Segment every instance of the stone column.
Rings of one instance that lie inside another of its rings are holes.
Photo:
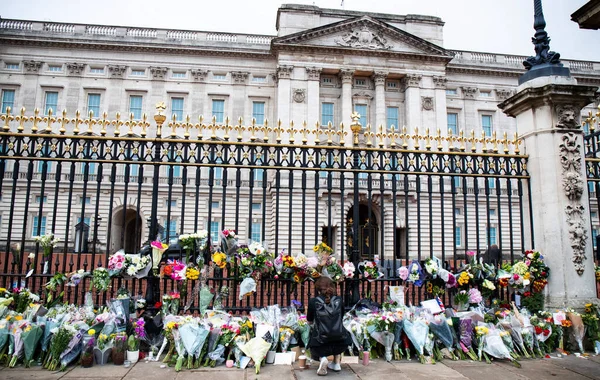
[[[388,73],[382,72],[375,72],[373,76],[373,80],[375,84],[375,104],[376,116],[374,125],[372,127],[372,131],[379,131],[379,126],[386,127],[386,111],[385,88],[385,81]]]
[[[350,134],[351,116],[353,111],[352,98],[352,91],[353,70],[343,69],[340,72],[340,77],[342,84],[342,108],[341,121],[344,125],[345,130]]]
[[[277,78],[278,82],[277,95],[277,119],[280,119],[286,126],[290,121],[290,107],[291,85],[291,75],[293,70],[293,66],[280,65],[277,69]]]
[[[417,74],[407,74],[404,79],[405,94],[406,122],[407,131],[411,132],[416,128],[421,126],[421,108],[420,87],[422,76]]]
[[[529,155],[527,168],[530,175],[530,194],[525,193],[525,199],[531,198],[531,215],[534,220],[529,220],[529,212],[525,211],[526,225],[533,224],[535,247],[530,247],[531,242],[530,229],[525,227],[525,249],[534,249],[541,252],[551,270],[546,293],[546,307],[550,309],[568,306],[579,308],[591,300],[596,299],[596,288],[588,205],[582,129],[578,121],[581,108],[594,100],[596,87],[577,85],[575,79],[568,77],[540,77],[524,83],[518,87],[518,93],[498,105],[506,114],[516,118],[519,134],[523,141],[523,153]]]
[[[306,70],[308,82],[307,85],[307,121],[309,128],[313,128],[316,122],[320,120],[320,78],[321,68],[311,67],[307,67]],[[308,136],[309,144],[313,143],[315,139],[314,135]]]

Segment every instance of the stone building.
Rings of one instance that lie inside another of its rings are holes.
[[[0,19],[0,85],[3,114],[9,106],[14,110],[39,108],[43,114],[65,110],[101,118],[102,112],[132,114],[134,121],[155,113],[155,103],[165,101],[168,115],[179,121],[204,115],[203,123],[236,124],[240,116],[245,124],[274,125],[276,121],[328,125],[349,127],[353,110],[360,114],[363,127],[374,132],[405,126],[409,132],[417,128],[446,136],[474,130],[487,136],[515,135],[517,124],[496,106],[514,93],[526,57],[486,52],[451,51],[444,48],[442,19],[432,16],[379,14],[321,8],[304,5],[282,5],[276,16],[277,36],[233,34],[218,32],[76,24]],[[52,192],[39,193],[41,164],[36,162],[29,199],[5,179],[0,214],[0,239],[7,238],[9,208],[24,209],[25,204],[46,203],[40,216],[37,207],[29,207],[29,214],[15,213],[12,234],[17,241],[31,242],[31,237],[50,228],[51,218],[56,219],[55,232],[69,241],[69,250],[80,252],[93,249],[83,245],[93,241],[91,230],[98,228],[96,242],[98,250],[136,249],[147,237],[151,190],[144,179],[137,195],[139,165],[129,165],[128,184],[124,164],[117,169],[116,196],[110,204],[105,186],[99,191],[90,188],[83,196],[85,166],[78,163],[72,196],[66,189],[59,190],[57,200]],[[264,195],[261,169],[255,169],[257,191],[250,200],[248,187],[242,189],[237,223],[241,234],[258,240],[287,242],[292,230],[305,229],[307,244],[294,241],[289,249],[301,250],[326,233],[339,251],[343,245],[341,237],[352,203],[334,200],[333,216],[319,211],[329,201],[313,188],[315,180],[327,180],[321,175],[309,176],[311,191],[304,200],[294,193],[288,202],[288,188],[276,193],[283,203],[278,219],[285,221],[286,228],[276,232],[274,217],[275,194],[271,186]],[[197,228],[211,228],[211,233],[234,224],[233,208],[220,212],[232,194],[216,191],[209,202],[207,184],[201,181],[199,199],[193,191],[182,189],[182,168],[175,166],[161,168],[159,221],[171,237]],[[449,234],[437,235],[426,226],[407,235],[413,248],[420,234],[426,235],[435,251],[442,245],[482,250],[490,244],[502,244],[498,236],[509,236],[508,222],[498,232],[494,219],[499,214],[507,215],[508,204],[494,206],[494,215],[465,219],[471,230],[482,228],[481,238],[470,235],[466,242],[459,222]],[[396,229],[401,237],[407,228],[402,201],[395,221],[389,209],[381,216],[381,201],[374,197],[369,208],[376,222],[375,231]],[[565,64],[580,84],[600,85],[600,62],[565,60]],[[393,236],[376,233],[376,254],[401,255],[406,242],[394,244]],[[429,212],[435,223],[466,211],[459,206],[442,208],[437,195]],[[199,215],[180,211],[183,202],[199,205]],[[87,165],[89,181],[95,183],[97,166]],[[214,179],[222,186],[223,168],[214,168]],[[305,225],[293,210],[304,204]],[[51,161],[47,168],[51,180],[58,164]],[[187,173],[187,184],[194,185],[195,172]],[[592,213],[592,224],[600,226],[597,214]],[[209,168],[198,171],[205,182]],[[6,195],[17,192],[14,205]],[[308,144],[315,144],[315,135],[307,136]],[[174,177],[174,186],[168,186],[169,173]],[[517,235],[515,251],[523,248]],[[148,128],[148,137],[154,137],[155,128]],[[409,213],[414,219],[418,209],[411,208]],[[271,170],[264,178],[274,182]],[[491,207],[476,212],[491,214]],[[183,137],[184,130],[176,130],[176,136]],[[10,166],[4,178],[12,178]],[[143,176],[152,176],[149,166]],[[109,137],[115,126],[107,126]],[[109,231],[108,215],[113,215]],[[287,230],[287,219],[294,219]],[[242,174],[249,179],[250,169]]]

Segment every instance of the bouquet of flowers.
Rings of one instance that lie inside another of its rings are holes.
[[[583,341],[585,334],[585,326],[581,314],[577,313],[573,309],[567,308],[567,316],[572,325],[571,330],[572,337],[575,341],[581,353],[584,353]]]
[[[323,268],[322,275],[326,276],[332,279],[333,282],[338,283],[342,282],[343,281],[345,277],[343,268],[336,262],[333,256],[330,256],[330,259],[333,259],[333,262],[329,264]]]
[[[63,352],[67,351],[70,344],[73,339],[78,333],[75,328],[68,324],[63,324],[54,334],[51,340],[50,345],[50,354],[48,355],[44,364],[44,367],[51,371],[55,371],[60,363],[61,355]]]
[[[373,261],[364,261],[358,265],[358,269],[362,272],[363,278],[373,281],[382,277],[383,277],[383,274],[379,271],[377,263]]]
[[[25,367],[29,368],[33,360],[33,356],[35,352],[39,342],[43,334],[43,328],[39,324],[33,323],[26,326],[21,334],[21,339],[23,343],[24,354],[25,358]]]
[[[484,325],[479,325],[475,327],[476,339],[477,337],[478,357],[479,361],[483,360],[482,359],[482,354],[485,358],[487,363],[491,363],[491,362],[484,351],[484,342],[487,335],[489,331],[488,327]]]
[[[421,266],[417,260],[413,260],[407,269],[408,271],[408,275],[406,281],[420,287],[423,285],[425,279],[425,275],[422,270]]]
[[[124,250],[120,250],[115,253],[109,257],[108,264],[108,269],[110,274],[114,276],[120,274],[123,269],[124,268],[126,259]]]
[[[460,290],[455,294],[454,299],[454,303],[455,307],[459,310],[463,310],[467,308],[470,300],[469,293],[465,290]]]
[[[318,260],[318,266],[324,267],[325,266],[329,264],[329,258],[333,253],[333,249],[326,244],[325,242],[321,242],[313,247],[313,250],[317,256]]]
[[[227,256],[225,253],[216,251],[218,252],[213,253],[212,257],[212,261],[215,265],[221,269],[224,269],[227,265]]]
[[[267,342],[261,337],[255,337],[250,339],[247,343],[240,347],[243,352],[249,357],[253,360],[255,367],[255,373],[259,375],[260,369],[260,365],[262,361],[265,357],[271,346],[271,344]]]
[[[178,328],[181,336],[182,342],[188,355],[187,368],[190,369],[197,367],[201,350],[204,345],[209,334],[209,330],[198,324],[198,321],[194,317]],[[196,363],[194,363],[194,358],[197,358]]]
[[[412,322],[410,319],[404,319],[403,324],[403,328],[408,338],[412,343],[416,350],[419,357],[421,363],[424,364],[425,363],[424,350],[424,346],[428,336],[429,332],[429,327],[424,319],[419,318]]]
[[[349,261],[348,261],[342,266],[344,276],[349,279],[355,278],[354,277],[356,268],[355,267],[353,263]]]
[[[107,291],[110,286],[110,277],[109,273],[107,269],[102,267],[96,267],[92,273],[92,279],[90,283],[90,292],[94,287],[98,291]]]
[[[54,234],[51,232],[41,236],[34,236],[33,238],[35,242],[39,244],[43,251],[44,258],[49,257],[52,252],[53,248],[57,246],[60,241],[59,239],[54,237]]]
[[[468,293],[469,300],[469,304],[475,305],[479,305],[483,300],[482,296],[480,292],[477,288],[471,288]]]
[[[160,274],[158,269],[164,253],[168,247],[168,245],[157,240],[152,242],[151,241],[152,255],[152,267],[154,275],[157,276]]]
[[[149,256],[131,255],[125,255],[125,262],[123,267],[124,273],[128,276],[137,278],[141,278],[146,277],[148,273],[151,268],[151,260]]]
[[[432,332],[436,339],[440,341],[447,351],[445,354],[454,360],[458,360],[457,359],[453,352],[453,344],[454,340],[451,328],[447,321],[445,317],[436,316],[429,319],[429,330]]]
[[[185,263],[189,265],[190,263],[190,255],[192,255],[195,246],[202,252],[205,248],[207,241],[208,237],[208,233],[206,230],[202,230],[191,234],[184,234],[179,236],[179,240],[180,244],[186,253],[186,258]]]
[[[225,229],[221,232],[222,240],[222,244],[224,248],[224,252],[228,255],[233,254],[237,250],[238,246],[238,239],[237,235],[234,230],[229,229]]]

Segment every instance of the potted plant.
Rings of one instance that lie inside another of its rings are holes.
[[[130,335],[127,341],[127,349],[128,347],[127,355],[127,359],[132,363],[136,363],[139,358],[139,348],[141,339],[145,338],[146,334],[144,329],[145,323],[143,318],[138,318],[133,325],[134,329],[133,334]]]
[[[81,364],[83,368],[88,368],[93,366],[94,358],[94,351],[95,341],[94,337],[95,331],[93,330],[89,330],[88,335],[85,336],[83,340],[83,349],[81,357]]]
[[[114,339],[114,345],[112,351],[112,360],[115,365],[123,365],[124,363],[127,346],[127,336],[123,333],[117,333]]]
[[[468,310],[469,304],[469,293],[465,290],[459,290],[454,297],[454,301],[453,305],[457,311],[464,311]]]
[[[112,342],[113,336],[109,336],[101,333],[98,338],[96,345],[94,349],[94,356],[96,364],[103,365],[107,363],[112,351]]]

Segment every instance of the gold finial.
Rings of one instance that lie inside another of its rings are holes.
[[[176,128],[178,127],[179,123],[177,123],[177,115],[174,113],[173,112],[171,121],[167,125],[171,128],[171,132],[170,136],[172,137],[176,137],[177,135]]]
[[[454,136],[452,128],[448,128],[448,135],[446,138],[446,142],[447,140],[449,144],[448,145],[449,150],[451,151],[455,149],[454,143],[457,141],[455,136]]]
[[[3,127],[3,131],[10,131],[10,127],[9,122],[13,120],[14,120],[14,116],[11,115],[11,107],[7,107],[6,109],[6,113],[1,116],[1,118],[5,123]]]
[[[162,126],[166,119],[166,117],[165,113],[166,107],[164,102],[160,102],[156,104],[156,112],[154,116],[154,119],[157,125],[157,130],[156,134],[158,138],[162,136]]]
[[[472,129],[470,132],[470,136],[468,140],[468,141],[471,145],[471,150],[474,154],[477,150],[477,143],[478,141],[475,136],[475,130]]]
[[[336,131],[333,128],[332,123],[330,120],[327,125],[327,129],[326,134],[328,138],[327,140],[327,144],[330,145],[333,143],[332,136],[336,135]]]
[[[354,138],[354,146],[358,146],[359,142],[358,138],[359,134],[362,129],[362,126],[359,120],[360,120],[361,116],[358,112],[354,111],[351,115],[352,122],[350,126],[350,128],[353,134]]]
[[[257,128],[256,125],[256,119],[254,118],[252,118],[251,122],[251,126],[248,127],[248,129],[251,133],[250,139],[253,143],[256,139],[255,133]]]
[[[315,142],[314,140],[315,145],[319,145],[320,143],[320,141],[319,136],[321,132],[320,123],[319,121],[316,121],[315,125],[315,129],[316,130],[312,131],[315,135]]]
[[[489,140],[486,136],[485,130],[482,129],[481,133],[481,137],[479,141],[482,143],[482,151],[485,153],[487,153],[488,149],[487,145],[489,141]]]
[[[466,150],[465,143],[466,140],[464,136],[464,131],[461,129],[459,132],[459,136],[457,139],[458,142],[460,142],[460,148],[459,146],[460,151],[464,152]]]
[[[427,151],[431,150],[431,139],[430,132],[429,128],[426,128],[425,131],[425,136],[426,145],[425,147]]]
[[[70,121],[70,120],[67,116],[67,110],[65,109],[63,109],[62,113],[62,117],[57,120],[61,123],[61,126],[59,130],[60,134],[64,135],[66,132],[66,126]]]
[[[365,136],[367,137],[366,146],[368,147],[372,146],[372,138],[374,135],[375,134],[371,131],[371,127],[370,123],[368,123],[364,135]]]
[[[299,132],[299,131],[294,128],[294,120],[290,121],[290,127],[286,131],[289,135],[289,139],[288,139],[290,144],[294,144],[295,140],[295,134]]]
[[[204,130],[206,129],[206,125],[203,124],[204,117],[202,116],[204,115],[200,115],[198,118],[199,122],[194,125],[196,126],[194,126],[198,131],[198,139],[201,140],[203,139],[204,135]]]
[[[403,149],[407,149],[408,148],[408,144],[407,141],[409,137],[406,126],[403,126],[402,128],[402,132],[401,137],[403,141],[402,147]]]
[[[382,148],[385,146],[385,138],[387,135],[384,131],[384,126],[380,124],[378,133],[375,135],[378,141],[378,145],[381,149]]]
[[[496,131],[493,131],[492,133],[492,137],[493,149],[494,153],[497,153],[498,151],[498,142],[496,136]]]
[[[437,128],[436,135],[434,138],[434,139],[436,142],[436,146],[438,151],[442,151],[443,150],[443,146],[442,141],[443,143],[444,139],[441,134],[441,129],[439,128]]]
[[[396,131],[396,126],[392,125],[390,127],[390,132],[387,136],[390,140],[390,148],[395,148],[396,146],[396,140],[399,136],[399,135]]]
[[[238,141],[242,141],[243,137],[243,132],[245,131],[245,127],[243,125],[243,118],[241,117],[238,118],[238,123],[234,128],[234,129],[237,133],[237,139]]]
[[[420,141],[422,137],[420,134],[419,129],[419,127],[415,127],[413,135],[410,136],[410,139],[414,140],[414,145],[413,145],[415,149],[420,149]]]
[[[340,144],[341,146],[345,146],[345,139],[348,133],[345,131],[345,127],[343,123],[343,121],[340,125],[339,131],[337,131],[337,135],[341,136],[340,137]]]
[[[84,122],[83,119],[80,118],[81,114],[79,110],[77,110],[75,116],[75,118],[71,121],[74,125],[73,133],[76,135],[80,132],[79,127],[79,125],[83,123]],[[35,121],[34,124],[35,126]]]
[[[230,136],[229,137],[229,133],[233,128],[230,124],[230,118],[227,116],[225,119],[225,123],[222,128],[225,132],[224,136],[223,137],[225,141],[228,141]]]
[[[143,138],[145,138],[147,133],[147,129],[150,125],[151,124],[147,121],[147,117],[146,113],[143,113],[142,116],[142,121],[138,124],[142,127],[141,136]]]
[[[518,134],[516,131],[514,134],[514,138],[512,143],[515,145],[514,153],[517,155],[521,154],[520,153],[519,146],[522,142],[523,141],[519,139]]]
[[[23,132],[24,128],[24,123],[29,120],[29,117],[26,117],[25,114],[26,110],[25,107],[22,107],[20,111],[20,115],[16,116],[15,119],[15,120],[19,122],[19,126],[17,127],[17,131],[19,132]]]
[[[503,150],[505,154],[507,154],[509,153],[508,144],[508,139],[506,130],[503,134],[503,138],[501,142],[504,148]]]
[[[184,137],[185,139],[189,139],[190,136],[189,129],[193,127],[194,125],[190,122],[191,120],[191,118],[189,114],[186,116],[185,122],[182,125],[185,131],[184,132]],[[228,139],[228,136],[227,137]]]
[[[277,122],[277,126],[274,130],[274,131],[276,134],[276,141],[277,143],[281,143],[282,137],[281,138],[281,133],[285,131],[281,128],[282,122],[280,118]]]
[[[46,133],[51,133],[53,124],[56,120],[56,119],[53,115],[52,108],[48,109],[48,113],[47,117],[44,117],[44,122],[48,123],[47,124],[45,130]]]
[[[217,116],[213,115],[210,126],[209,127],[211,130],[211,139],[213,139],[213,140],[217,138],[216,131],[217,129],[218,131],[219,127],[216,123],[216,117]]]
[[[34,115],[35,116],[31,117],[31,121],[33,121],[32,129],[32,133],[37,133],[38,129],[38,124],[41,120],[42,122],[42,118],[39,116],[40,112],[39,108],[35,108],[34,111]]]
[[[269,134],[272,130],[268,125],[268,119],[265,119],[264,122],[262,129],[263,133],[263,140],[264,142],[268,142],[269,140]]]
[[[307,133],[309,133],[308,129],[307,128],[307,122],[305,121],[303,121],[302,126],[303,127],[301,131],[302,135],[303,135],[302,144],[305,145],[306,145],[308,140],[307,139]]]
[[[84,123],[88,125],[88,128],[87,133],[89,134],[93,134],[93,130],[92,127],[97,123],[95,119],[93,118],[94,114],[92,110],[90,110],[89,113],[89,117]]]
[[[107,112],[103,112],[102,119],[97,123],[101,126],[101,130],[100,133],[102,136],[106,135],[107,131],[106,130],[106,126],[110,125],[111,121],[107,119],[109,117],[108,116]],[[119,117],[120,119],[120,115],[117,111],[117,121],[119,121],[120,123]],[[114,129],[118,130],[118,126]],[[116,134],[116,130],[115,132],[115,136],[119,136]]]

